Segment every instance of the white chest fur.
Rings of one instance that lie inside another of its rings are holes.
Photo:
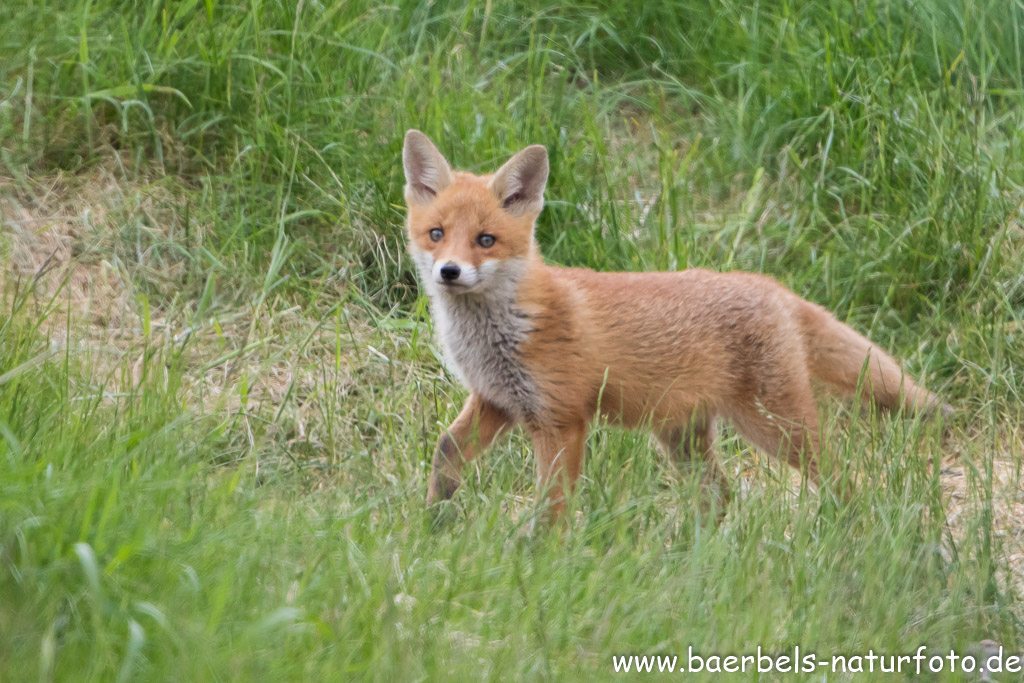
[[[440,293],[432,297],[436,329],[450,366],[467,386],[495,405],[521,419],[537,413],[542,406],[537,386],[520,360],[520,346],[526,340],[530,327],[529,317],[515,306],[514,298],[495,293],[453,296]]]
[[[530,333],[531,320],[516,304],[519,286],[526,269],[526,262],[520,259],[490,260],[481,264],[472,275],[474,291],[456,293],[445,290],[433,273],[435,263],[431,255],[410,244],[410,252],[416,264],[424,287],[430,298],[435,329],[449,367],[467,387],[515,418],[524,419],[539,413],[544,405],[536,384],[521,361],[521,347]]]

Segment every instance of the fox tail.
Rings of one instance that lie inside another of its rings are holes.
[[[878,406],[888,410],[898,410],[901,406],[915,414],[932,414],[939,411],[947,418],[954,414],[954,409],[934,394],[914,382],[887,353],[851,328],[837,320],[823,308],[801,300],[800,318],[807,349],[809,368],[812,376],[843,394],[851,396],[857,394],[859,385],[862,396],[873,400]]]

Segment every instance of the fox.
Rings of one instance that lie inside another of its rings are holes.
[[[532,144],[518,152],[491,175],[456,171],[424,132],[407,130],[403,148],[408,251],[430,303],[435,332],[447,365],[470,392],[459,414],[437,440],[426,497],[428,508],[452,497],[461,483],[463,468],[512,427],[523,426],[533,442],[538,505],[546,522],[559,518],[580,476],[588,427],[599,416],[626,428],[648,428],[673,461],[701,469],[701,497],[719,523],[730,501],[730,484],[713,452],[718,420],[730,420],[738,434],[758,449],[800,471],[802,480],[819,488],[820,434],[812,379],[842,394],[872,401],[884,410],[951,416],[954,409],[908,377],[890,355],[828,312],[763,274],[689,269],[671,272],[606,272],[546,265],[534,234],[550,171],[546,147]]]

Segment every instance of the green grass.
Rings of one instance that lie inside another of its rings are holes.
[[[0,4],[0,625],[0,679],[15,680],[563,679],[612,677],[612,653],[742,653],[799,646],[820,654],[968,650],[984,638],[1024,651],[1020,473],[1024,446],[1024,7],[1001,0],[605,3],[429,3],[20,0]],[[935,423],[879,417],[834,401],[823,404],[832,467],[860,481],[848,505],[792,491],[790,476],[726,431],[719,448],[738,495],[723,525],[712,532],[695,524],[695,484],[657,459],[646,436],[597,426],[568,529],[524,538],[534,488],[529,444],[516,433],[469,469],[450,524],[435,530],[423,504],[432,445],[465,396],[441,363],[404,248],[400,143],[409,126],[426,131],[457,166],[488,172],[525,144],[546,144],[553,168],[537,235],[550,262],[610,270],[702,267],[764,271],[868,334],[962,413],[945,437]],[[941,458],[957,477],[926,466]]]

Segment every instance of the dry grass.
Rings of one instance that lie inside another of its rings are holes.
[[[88,382],[80,389],[83,393],[98,385],[110,398],[136,389],[146,355],[187,347],[182,376],[187,404],[197,413],[232,415],[246,412],[247,405],[274,412],[286,405],[294,424],[293,440],[305,442],[317,395],[324,390],[321,367],[330,360],[333,390],[343,399],[355,388],[367,364],[352,349],[368,343],[372,336],[368,323],[359,316],[344,321],[343,330],[335,329],[340,319],[329,309],[301,309],[285,299],[243,301],[198,319],[173,296],[162,296],[165,306],[139,292],[156,281],[176,282],[185,262],[154,263],[143,249],[133,254],[131,244],[124,244],[125,224],[141,222],[152,242],[171,241],[174,221],[160,222],[159,215],[174,199],[167,190],[147,182],[124,182],[110,163],[79,175],[62,174],[36,179],[30,189],[0,178],[0,210],[4,258],[11,266],[0,273],[0,291],[30,290],[28,296],[54,352],[68,347],[87,369]],[[336,355],[338,332],[345,334],[344,348]]]
[[[110,169],[96,168],[81,176],[63,174],[35,180],[32,188],[24,188],[0,177],[0,207],[8,267],[0,275],[0,286],[31,286],[40,306],[57,306],[62,311],[70,310],[76,341],[90,340],[112,346],[117,340],[134,341],[142,331],[131,293],[131,283],[122,264],[110,261],[112,237],[118,233],[115,216],[124,201],[124,190]],[[59,314],[45,316],[46,328],[52,339],[63,338],[66,316]]]
[[[991,506],[991,529],[995,542],[1003,546],[1006,565],[997,568],[998,575],[1019,593],[1024,593],[1024,486],[1021,456],[1024,452],[1024,433],[1019,425],[1007,423],[996,426],[993,433],[986,433],[977,428],[963,430],[945,444],[951,452],[944,465],[942,476],[943,492],[947,500],[947,522],[953,542],[961,542],[968,533],[978,533],[970,525],[977,517],[977,511]],[[1024,607],[1017,612],[1024,619]],[[986,460],[992,469],[987,471]]]

